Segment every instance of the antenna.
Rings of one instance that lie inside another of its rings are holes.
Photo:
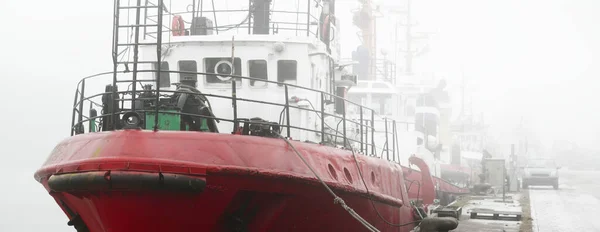
[[[401,52],[405,53],[405,75],[413,75],[413,62],[414,58],[418,57],[426,52],[427,45],[422,48],[418,50],[413,50],[413,43],[417,40],[426,39],[429,37],[426,35],[414,36],[413,33],[412,27],[419,25],[412,22],[411,13],[412,9],[411,8],[411,4],[412,0],[406,0],[406,10],[404,11],[406,18],[404,23],[399,23],[399,25],[405,27],[405,36],[406,44],[404,49],[400,49]],[[394,42],[397,43],[398,41]]]

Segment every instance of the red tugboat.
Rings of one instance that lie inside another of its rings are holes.
[[[276,5],[270,0],[250,0],[244,10],[220,10],[220,6],[193,0],[189,6],[159,0],[127,5],[122,1],[114,0],[113,71],[84,78],[79,82],[74,101],[71,136],[57,145],[41,168],[35,174],[35,179],[43,185],[68,217],[69,222],[78,232],[177,231],[411,231],[421,218],[410,202],[401,164],[380,155],[383,151],[395,157],[399,151],[384,145],[399,137],[391,130],[385,140],[375,140],[373,122],[378,118],[372,109],[344,100],[345,91],[356,83],[355,76],[343,73],[343,67],[337,63],[339,55],[338,19],[334,15],[334,1],[302,2],[297,6]],[[345,114],[348,106],[359,110],[360,114],[350,117]],[[98,85],[106,85],[103,92]]]

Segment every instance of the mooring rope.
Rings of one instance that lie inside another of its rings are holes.
[[[333,191],[321,178],[314,170],[312,167],[304,158],[291,142],[286,138],[279,134],[279,137],[285,141],[302,161],[310,170],[313,174],[330,194],[334,199],[334,203],[339,205],[345,210],[354,218],[364,226],[371,232],[379,232],[379,230],[372,225],[363,218],[350,207],[348,206],[342,198],[336,195]]]

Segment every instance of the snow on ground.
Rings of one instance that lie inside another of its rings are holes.
[[[596,217],[600,210],[600,184],[598,180],[600,177],[600,172],[578,171],[566,171],[562,170],[560,178],[560,190],[555,190],[550,187],[532,187],[529,191],[531,202],[531,215],[533,219],[533,231],[546,232],[595,231],[600,231],[600,221]]]
[[[521,222],[514,219],[507,218],[502,220],[484,219],[479,218],[477,219],[470,219],[470,212],[476,209],[491,209],[500,211],[517,212],[521,212],[521,208],[519,204],[519,194],[508,194],[507,203],[502,203],[502,195],[500,194],[495,197],[491,196],[481,197],[473,196],[469,202],[463,206],[462,216],[457,229],[453,230],[453,232],[518,232]]]
[[[600,171],[582,171],[560,170],[560,189],[556,190],[549,186],[531,187],[528,191],[530,200],[531,214],[533,227],[531,231],[542,232],[559,232],[600,231],[600,221],[596,218],[600,211]],[[478,219],[469,219],[468,212],[472,209],[477,207],[484,208],[502,208],[511,207],[511,205],[503,205],[503,203],[493,202],[499,198],[493,199],[478,200],[472,199],[463,209],[463,214],[458,228],[452,231],[459,232],[518,232],[521,222],[517,221],[494,220]],[[517,204],[519,194],[515,194],[513,199]]]

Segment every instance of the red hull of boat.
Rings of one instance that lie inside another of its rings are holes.
[[[338,205],[306,166],[283,140],[248,136],[191,132],[115,131],[80,135],[69,138],[59,144],[35,176],[44,186],[72,221],[78,214],[91,232],[152,231],[366,231],[363,226]],[[370,193],[368,195],[360,178],[351,152],[316,144],[292,142],[317,173],[341,198],[361,216],[381,231],[409,231],[413,228],[414,214],[409,204],[401,166],[375,158],[356,155]],[[389,225],[379,217],[378,212],[387,222],[410,225],[399,227]],[[148,183],[161,179],[160,188]],[[166,188],[168,180],[180,184]]]

